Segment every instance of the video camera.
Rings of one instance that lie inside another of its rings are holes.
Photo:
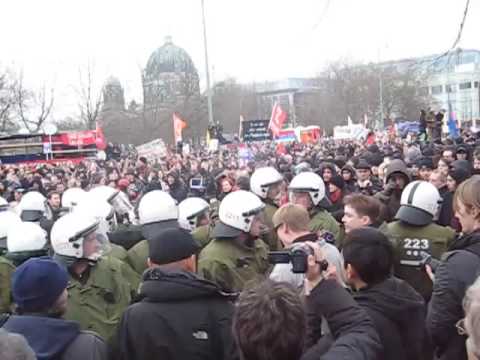
[[[422,251],[421,250],[420,255],[422,259],[421,261],[421,265],[423,268],[427,265],[429,265],[432,270],[433,273],[435,273],[437,269],[441,262],[437,259],[433,258],[430,254],[424,251]]]
[[[308,268],[308,255],[314,255],[314,250],[308,245],[304,243],[296,243],[289,249],[285,251],[279,251],[269,252],[268,256],[269,258],[269,263],[274,264],[285,264],[292,263],[292,272],[298,274],[303,274],[307,272]],[[323,261],[318,262],[322,271],[326,271],[328,267],[328,262],[325,260],[321,260]]]

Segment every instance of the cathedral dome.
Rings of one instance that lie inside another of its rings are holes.
[[[197,71],[191,58],[185,50],[173,44],[171,37],[167,37],[164,45],[159,48],[152,53],[147,63],[145,70],[145,76],[147,80],[158,79],[162,73],[170,73],[197,74]]]

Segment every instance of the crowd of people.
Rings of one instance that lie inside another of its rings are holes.
[[[110,359],[129,360],[152,359],[232,359],[255,360],[284,359],[396,359],[401,360],[480,359],[480,234],[480,175],[480,135],[464,131],[459,138],[427,141],[410,133],[407,138],[380,136],[367,142],[322,139],[317,143],[280,145],[270,142],[225,145],[213,152],[200,147],[180,154],[171,149],[161,158],[138,157],[133,147],[116,148],[106,159],[44,164],[0,164],[0,359]]]

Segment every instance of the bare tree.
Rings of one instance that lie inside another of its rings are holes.
[[[15,107],[14,86],[14,74],[9,70],[5,70],[0,76],[0,133],[7,132],[15,129],[19,126],[15,122],[13,115]]]
[[[96,89],[94,83],[93,65],[89,61],[84,72],[79,68],[79,87],[77,91],[79,98],[78,105],[80,114],[79,115],[80,120],[82,121],[87,129],[94,129],[100,113],[103,101],[101,89]]]
[[[54,89],[52,88],[47,91],[45,84],[41,89],[36,92],[33,91],[24,87],[23,77],[23,73],[21,70],[14,85],[14,96],[17,115],[21,123],[29,132],[34,133],[39,131],[46,120],[50,117],[54,103]]]
[[[309,104],[302,104],[304,108],[317,107],[319,125],[330,130],[336,125],[345,124],[349,115],[355,123],[361,121],[366,114],[369,119],[379,119],[381,114],[380,97],[380,76],[383,83],[383,111],[385,118],[389,119],[393,117],[398,118],[415,119],[420,109],[426,107],[431,101],[430,97],[421,94],[420,89],[426,82],[425,76],[411,71],[400,72],[396,67],[381,66],[373,64],[357,64],[349,62],[341,61],[329,65],[325,71],[318,77],[319,89],[317,96],[313,96]]]

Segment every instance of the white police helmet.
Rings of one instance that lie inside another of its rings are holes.
[[[138,214],[141,225],[152,223],[178,219],[178,208],[174,199],[166,192],[159,190],[154,190],[145,194],[141,199],[138,208]]]
[[[66,189],[62,196],[62,207],[68,208],[71,209],[79,204],[85,197],[87,193],[86,191],[81,188],[77,187]]]
[[[21,223],[21,219],[20,218],[15,212],[6,210],[8,211],[1,211],[0,214],[0,249],[6,249],[6,242],[7,236],[9,229],[10,229],[16,226]]]
[[[100,221],[92,216],[87,216],[80,212],[74,211],[58,219],[53,225],[50,236],[52,247],[55,253],[60,259],[64,259],[72,261],[76,259],[86,259],[95,261],[99,259],[103,254],[107,253],[110,249],[107,235],[99,229]],[[84,253],[86,241],[98,241],[97,247],[88,253]]]
[[[201,198],[197,197],[191,197],[182,201],[178,206],[178,211],[179,215],[178,220],[180,226],[184,229],[189,231],[193,231],[197,226],[197,222],[198,216],[203,214],[209,210],[210,206],[206,201]]]
[[[6,244],[7,246],[8,254],[24,252],[35,252],[45,250],[46,252],[48,242],[46,231],[41,228],[38,224],[31,222],[21,222],[14,225],[16,226],[11,226],[8,231]]]
[[[325,185],[321,177],[317,174],[313,172],[301,172],[293,178],[288,187],[290,195],[296,192],[305,193],[309,193],[312,202],[315,207],[325,198]]]
[[[425,181],[414,181],[406,186],[402,193],[400,204],[401,205],[396,215],[396,219],[398,219],[412,225],[422,226],[431,223],[434,217],[437,213],[442,200],[438,190],[433,184]]]
[[[250,188],[252,192],[258,196],[263,199],[267,198],[268,191],[270,186],[279,183],[283,180],[283,176],[273,167],[263,167],[255,170],[250,179]]]
[[[100,230],[106,233],[113,231],[116,228],[117,224],[113,207],[107,202],[101,198],[94,197],[93,194],[88,193],[80,203],[75,207],[73,211],[88,217],[88,216],[93,217],[99,221],[99,226]]]
[[[219,211],[219,221],[216,225],[213,231],[213,237],[218,238],[225,237],[227,238],[236,237],[243,232],[248,233],[250,230],[254,217],[263,211],[265,205],[260,199],[260,198],[251,192],[240,190],[227,194],[220,204]]]
[[[0,211],[3,211],[8,209],[9,208],[9,204],[8,203],[4,198],[0,196]]]
[[[30,191],[22,196],[19,204],[20,216],[23,221],[36,222],[40,220],[44,216],[49,218],[49,213],[47,203],[46,204],[47,199],[39,192],[35,191]]]

